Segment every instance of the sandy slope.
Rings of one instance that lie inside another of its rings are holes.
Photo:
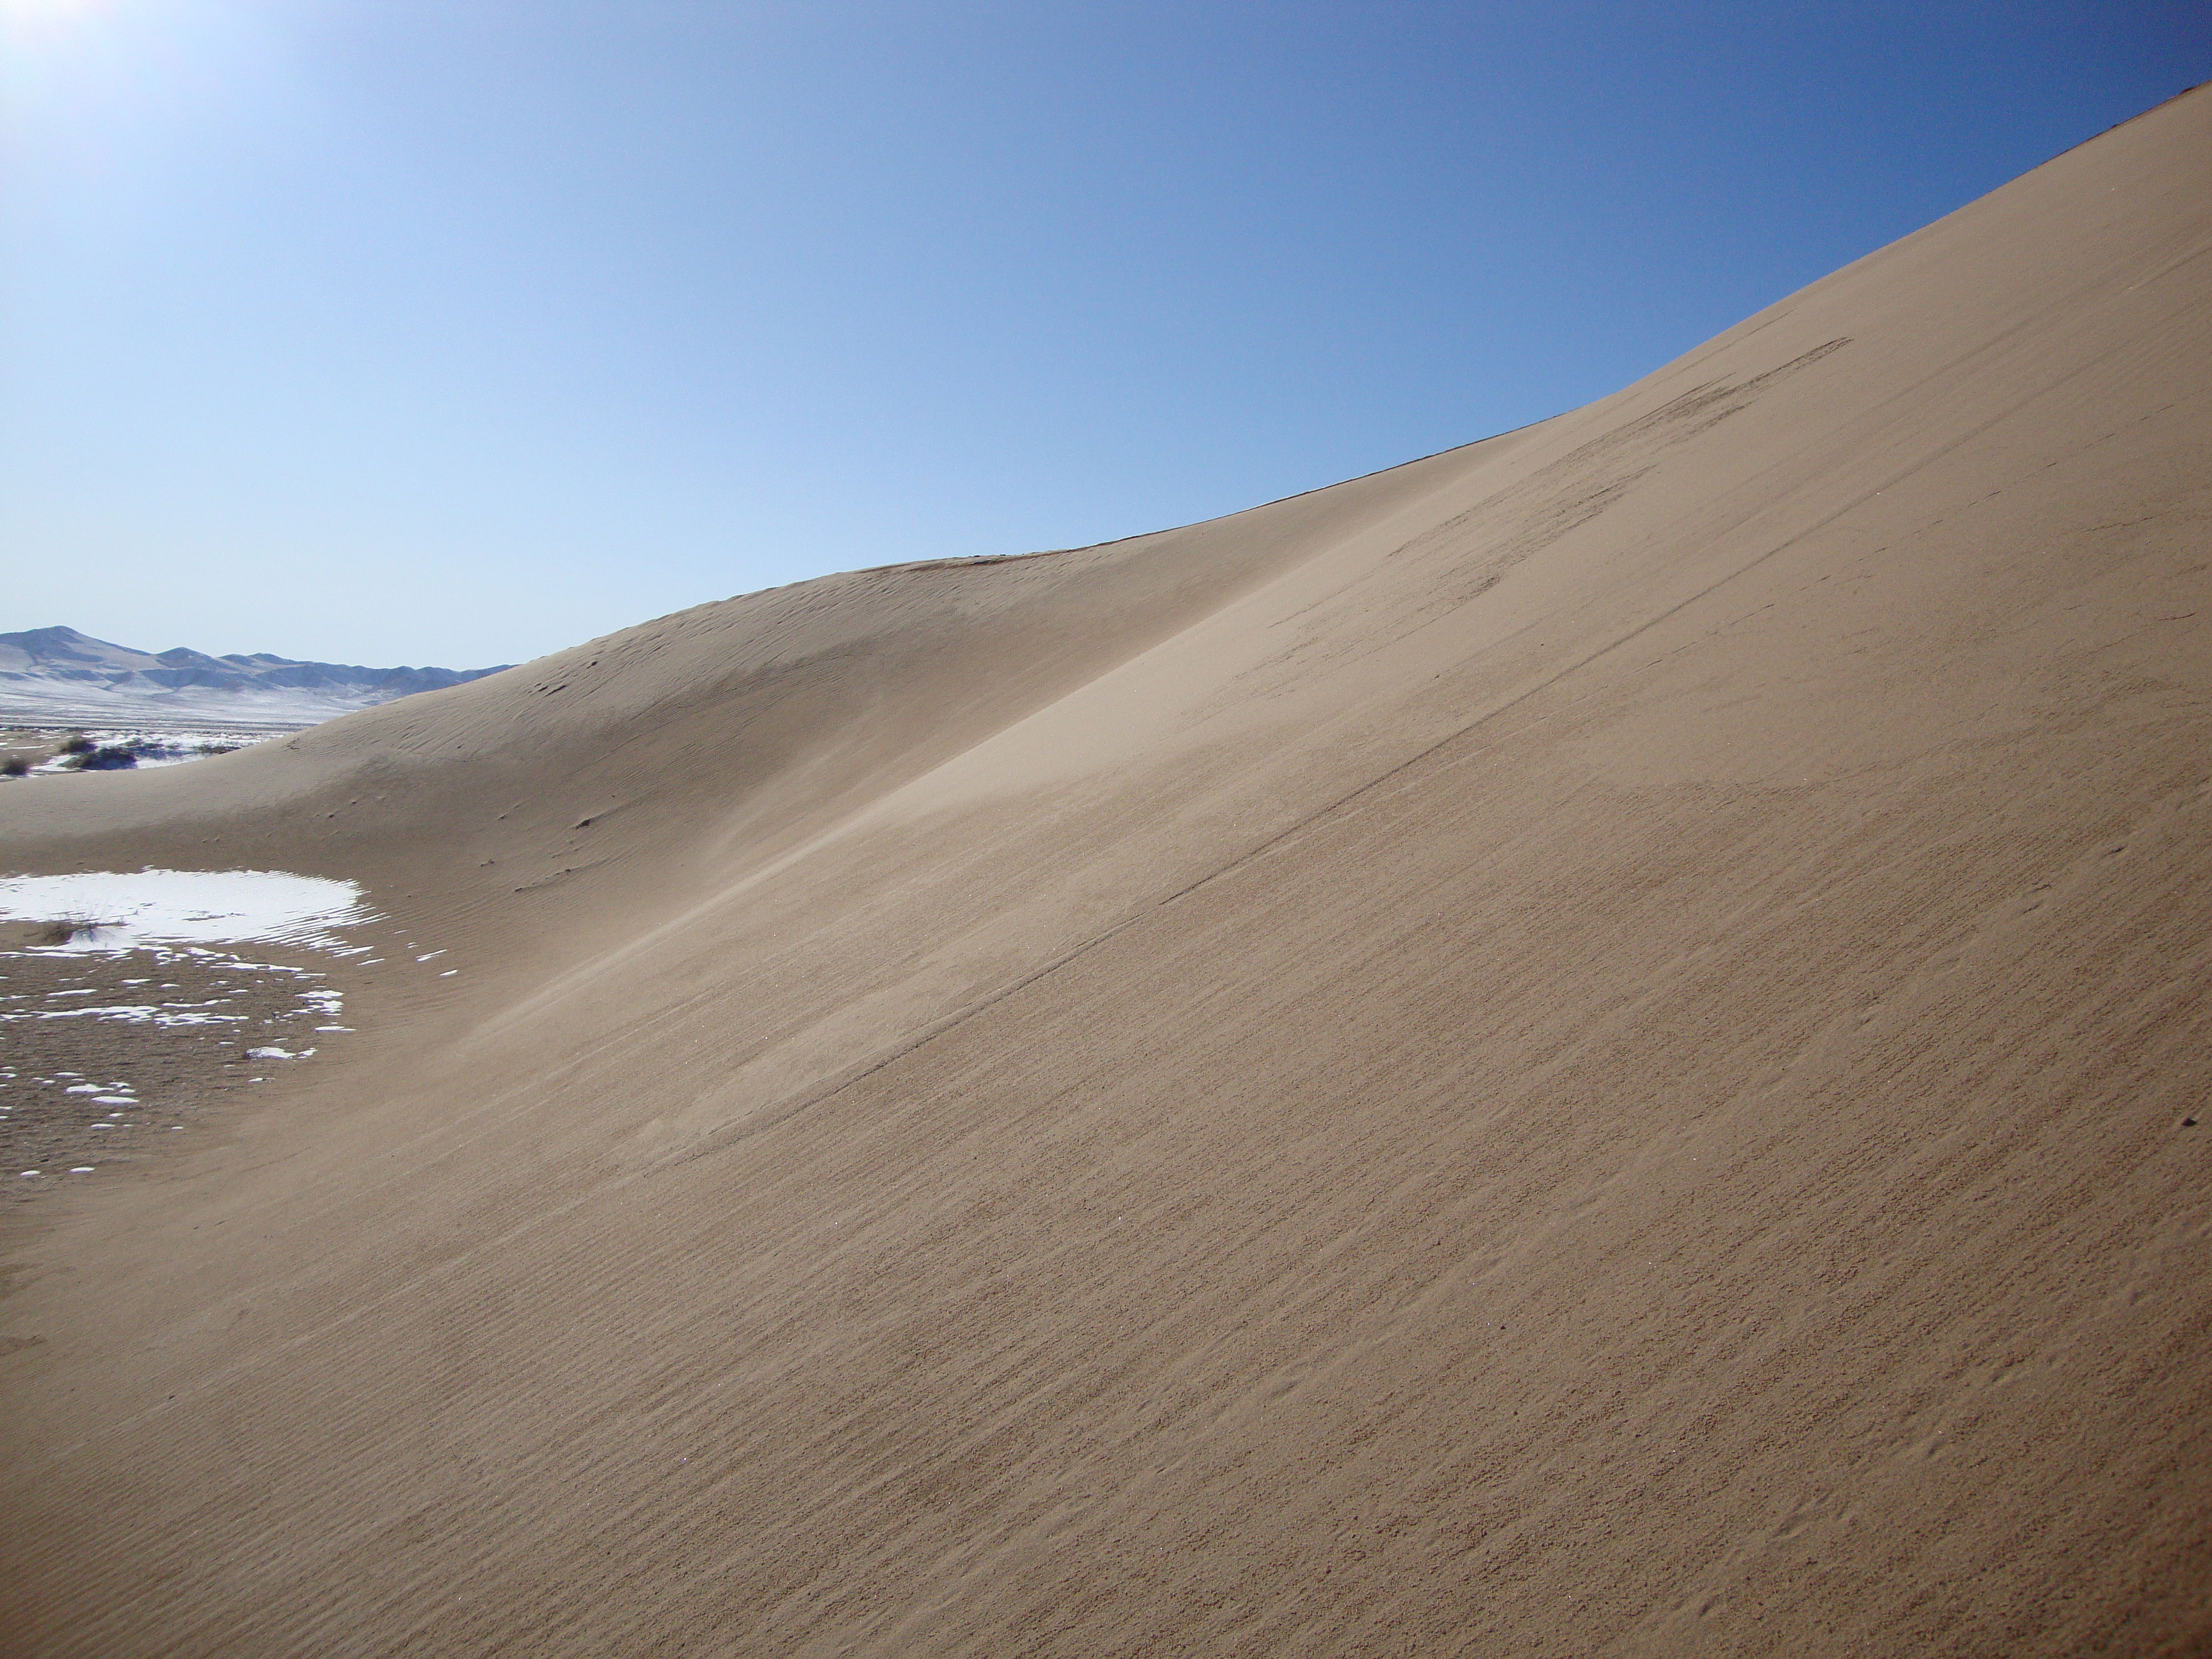
[[[301,1072],[216,1149],[119,1183],[14,1236],[5,1358],[8,1650],[46,1655],[2196,1652],[2212,1627],[2212,93],[2172,103],[1773,307],[1616,397],[1523,432],[1194,529],[1020,562],[863,572],[696,610],[507,673],[174,772],[46,782],[0,794],[13,867],[250,862],[356,878],[460,975],[362,975],[352,1058]]]

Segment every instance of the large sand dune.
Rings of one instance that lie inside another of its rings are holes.
[[[6,1303],[6,1650],[34,1655],[2000,1654],[2204,1651],[2212,1603],[2212,93],[2179,99],[1771,308],[1613,398],[1521,432],[1195,528],[1026,560],[876,569],[700,608],[501,675],[169,773],[45,781],[0,793],[11,869],[261,866],[354,878],[458,975],[349,969],[356,1047],[289,1073],[210,1147],[17,1212]]]

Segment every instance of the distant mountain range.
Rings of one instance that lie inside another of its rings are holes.
[[[417,692],[449,687],[497,672],[508,665],[464,671],[434,667],[379,668],[291,659],[264,653],[216,656],[182,647],[151,653],[93,638],[70,628],[57,626],[0,635],[0,722],[26,724],[217,726],[258,729],[300,727]]]

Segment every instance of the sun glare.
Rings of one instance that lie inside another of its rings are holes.
[[[0,19],[18,25],[58,27],[82,19],[107,9],[105,0],[0,0]]]

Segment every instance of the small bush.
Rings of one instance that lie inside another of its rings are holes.
[[[64,755],[81,755],[93,753],[97,746],[92,738],[82,733],[77,733],[71,736],[62,744],[59,752]]]
[[[96,933],[102,929],[120,925],[112,921],[101,919],[87,913],[79,913],[34,924],[34,943],[49,946],[67,945],[82,936]]]
[[[0,762],[0,776],[16,778],[25,776],[30,769],[29,763],[21,757],[10,757],[3,762]]]
[[[70,758],[64,763],[64,769],[81,771],[125,769],[136,768],[138,755],[131,748],[121,744],[69,751]]]

